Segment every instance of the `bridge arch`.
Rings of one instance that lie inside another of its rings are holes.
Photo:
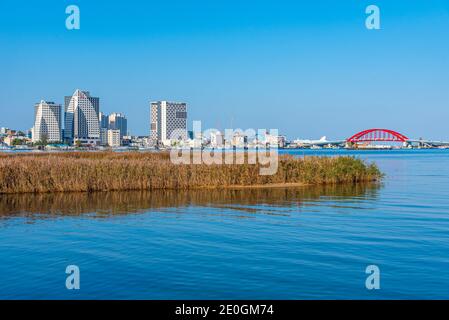
[[[370,129],[359,132],[347,139],[347,142],[355,143],[362,142],[378,142],[376,141],[385,142],[406,142],[410,139],[404,135],[392,130],[375,128],[374,129]]]

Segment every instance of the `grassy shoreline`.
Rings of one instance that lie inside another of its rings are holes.
[[[0,155],[0,194],[27,193],[76,192],[142,190],[172,190],[242,188],[258,188],[367,182],[380,180],[382,175],[377,166],[352,157],[313,157],[297,158],[286,155],[279,156],[278,170],[275,175],[264,176],[259,174],[260,164],[241,164],[227,165],[185,164],[179,165],[171,163],[169,153],[148,153],[126,152],[121,153],[105,152],[68,152],[62,153]]]

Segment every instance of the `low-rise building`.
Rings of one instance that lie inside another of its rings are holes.
[[[232,138],[231,144],[233,147],[242,148],[246,146],[248,140],[247,136],[242,133],[238,132],[235,132]]]
[[[286,137],[282,135],[274,135],[266,134],[265,137],[265,142],[267,145],[276,146],[280,148],[284,148],[286,145]]]
[[[224,138],[223,134],[219,131],[214,131],[216,132],[211,133],[210,139],[210,143],[211,147],[215,148],[219,147],[217,148],[223,147],[224,143]]]
[[[8,129],[6,131],[6,135],[8,135],[12,136],[16,135],[17,131],[16,130]]]
[[[23,145],[31,142],[31,140],[25,136],[21,135],[7,135],[7,136],[3,138],[3,142],[8,146]]]
[[[108,130],[108,145],[111,147],[119,147],[121,144],[120,130]]]

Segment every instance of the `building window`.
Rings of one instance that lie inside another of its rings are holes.
[[[187,117],[187,112],[181,111],[177,111],[176,114],[176,118],[181,119],[186,119]]]

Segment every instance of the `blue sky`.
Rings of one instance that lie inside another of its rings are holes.
[[[345,138],[360,130],[375,127],[384,127],[397,130],[413,138],[449,139],[449,0],[408,0],[370,1],[356,0],[328,1],[237,0],[113,1],[78,0],[66,1],[19,1],[1,0],[0,8],[0,126],[26,129],[32,127],[34,103],[42,99],[62,103],[64,95],[70,95],[77,88],[91,91],[92,95],[101,97],[100,107],[103,112],[124,112],[128,116],[129,128],[133,134],[149,134],[149,101],[162,99],[188,102],[190,120],[203,120],[203,128],[276,128],[290,138],[318,138],[325,134],[331,139]],[[366,30],[365,25],[365,7],[371,4],[379,5],[381,12],[381,30]],[[79,5],[81,13],[81,29],[69,31],[65,27],[65,7],[71,4]]]

